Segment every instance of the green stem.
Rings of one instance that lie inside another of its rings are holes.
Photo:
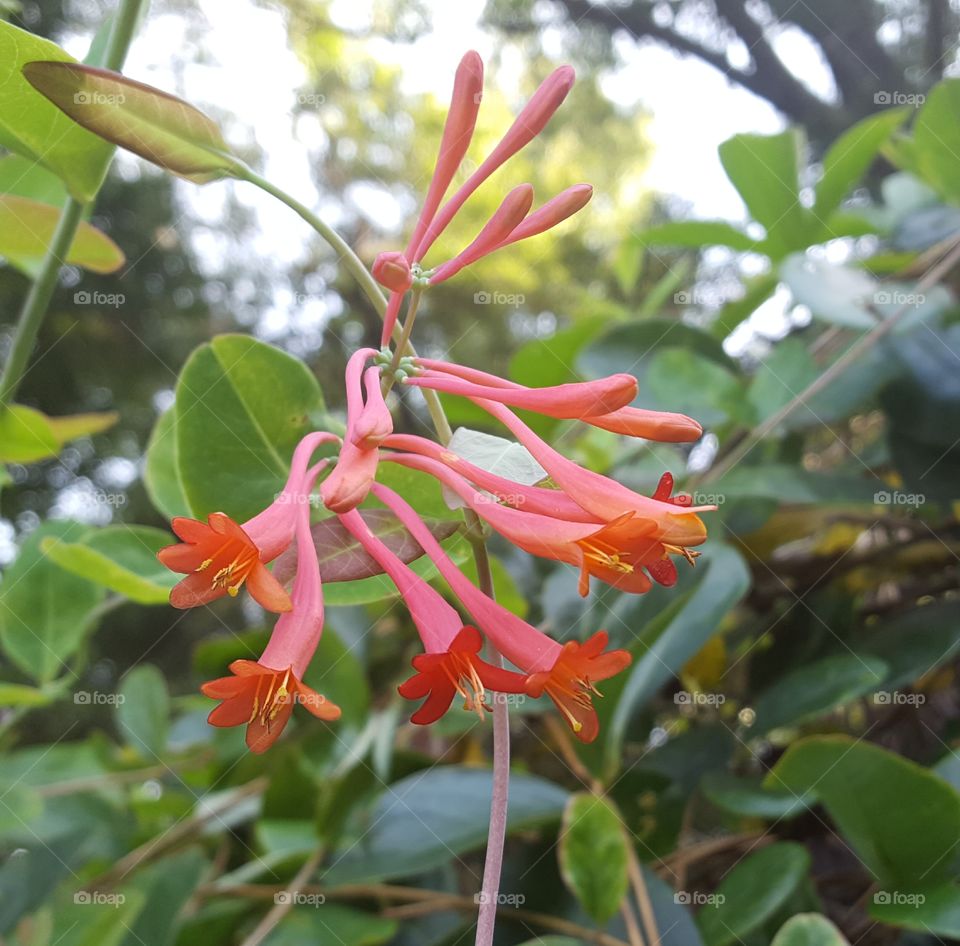
[[[0,379],[0,407],[7,406],[12,401],[25,374],[41,326],[57,284],[59,273],[72,245],[86,206],[72,197],[67,200],[38,274],[25,299],[18,318],[10,351]],[[141,13],[149,0],[121,0],[109,37],[102,65],[109,69],[118,70],[122,67]]]
[[[384,315],[387,303],[379,285],[364,264],[345,240],[330,226],[296,199],[249,168],[243,167],[240,172],[243,179],[279,200],[293,210],[319,234],[337,253],[340,261],[355,279],[380,316]]]

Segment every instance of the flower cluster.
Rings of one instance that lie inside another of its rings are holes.
[[[244,582],[259,605],[281,615],[259,661],[239,660],[230,665],[231,675],[204,684],[203,693],[222,702],[209,715],[213,726],[247,725],[247,746],[261,753],[277,739],[297,701],[322,720],[335,721],[341,710],[302,682],[323,630],[322,581],[310,523],[311,495],[318,486],[323,505],[396,587],[422,640],[423,653],[413,659],[414,674],[398,687],[403,698],[422,701],[411,720],[426,725],[442,717],[458,695],[467,709],[484,715],[488,691],[552,699],[578,738],[587,743],[597,736],[596,684],[622,671],[631,661],[627,651],[607,649],[608,635],[601,629],[585,642],[558,642],[501,606],[466,577],[405,499],[376,480],[380,462],[399,465],[433,476],[494,531],[530,554],[571,564],[579,570],[579,593],[586,596],[592,578],[629,593],[646,593],[654,582],[670,586],[677,580],[676,556],[693,563],[706,531],[690,496],[673,494],[673,477],[665,473],[652,497],[643,495],[571,461],[538,436],[512,409],[579,422],[620,434],[667,442],[690,442],[701,436],[701,426],[686,416],[634,408],[638,382],[628,374],[543,388],[530,387],[451,362],[362,348],[349,357],[345,376],[347,419],[343,439],[326,432],[309,433],[296,447],[285,489],[267,509],[243,525],[216,511],[205,522],[175,518],[172,529],[182,541],[158,553],[165,566],[186,576],[171,593],[171,604],[181,608],[205,604],[224,595],[236,595]],[[571,88],[572,70],[562,67],[545,81],[495,150],[444,206],[440,204],[470,141],[482,89],[482,63],[472,52],[461,62],[433,181],[406,252],[380,255],[374,275],[391,290],[384,340],[389,340],[404,296],[445,279],[486,253],[544,230],[578,210],[589,198],[589,187],[571,188],[530,215],[530,185],[514,188],[474,242],[458,256],[428,273],[419,262],[468,197],[496,168],[538,134]],[[469,398],[514,436],[546,472],[536,485],[513,481],[474,464],[442,443],[395,431],[383,389],[393,383]],[[371,497],[388,508],[433,563],[461,610],[421,577],[370,529],[358,507]],[[295,545],[297,569],[289,594],[265,566]],[[327,459],[310,464],[319,446],[335,441],[340,447],[334,468]],[[511,664],[509,669],[480,655],[485,639]]]

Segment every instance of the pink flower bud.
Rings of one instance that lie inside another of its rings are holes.
[[[412,284],[413,278],[410,265],[404,254],[398,251],[379,253],[373,264],[372,271],[374,278],[382,285],[393,292],[402,293],[406,292]]]

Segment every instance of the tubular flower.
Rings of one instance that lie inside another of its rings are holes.
[[[321,443],[340,440],[335,435],[318,431],[304,437],[295,449],[287,482],[283,490],[268,508],[241,525],[222,512],[210,513],[206,523],[185,517],[175,517],[170,525],[181,542],[161,549],[157,557],[166,568],[188,575],[171,590],[170,603],[177,608],[189,608],[205,604],[225,595],[236,596],[245,582],[252,597],[265,609],[276,612],[289,611],[291,599],[265,566],[289,546],[293,539],[298,508],[306,502],[307,484],[313,482],[326,460],[309,471],[307,467],[313,453]]]
[[[432,388],[469,397],[479,397],[561,419],[574,419],[620,434],[663,442],[677,443],[696,441],[702,434],[702,427],[693,419],[681,414],[640,409],[628,406],[638,393],[636,379],[631,375],[619,374],[588,382],[581,382],[544,388],[530,388],[489,373],[452,363],[428,358],[417,358],[415,364],[424,372],[404,380],[406,384]],[[593,402],[589,400],[591,394],[597,399]]]
[[[568,66],[560,67],[542,83],[499,143],[477,169],[441,208],[441,203],[472,139],[483,89],[483,64],[476,52],[468,52],[459,65],[434,173],[417,223],[401,259],[394,253],[380,255],[374,265],[374,275],[391,293],[385,315],[381,344],[386,346],[392,336],[405,291],[420,271],[423,258],[466,201],[487,178],[538,135],[566,97],[574,81],[574,70]],[[559,223],[583,207],[591,197],[592,189],[586,184],[569,188],[528,216],[533,191],[525,184],[511,192],[475,241],[462,253],[441,267],[429,279],[431,284],[449,278],[465,266],[495,250],[542,232]],[[405,273],[410,270],[410,283]]]
[[[537,698],[544,692],[553,699],[578,739],[588,743],[597,737],[599,727],[591,697],[601,695],[596,688],[597,683],[625,669],[632,660],[628,652],[620,650],[604,652],[608,640],[605,631],[596,632],[585,645],[574,642],[561,645],[504,608],[474,585],[461,573],[411,507],[398,495],[381,484],[374,484],[373,493],[394,511],[434,563],[454,593],[472,615],[480,628],[503,655],[527,674],[526,693]]]
[[[590,578],[595,577],[625,592],[646,593],[652,584],[644,571],[645,567],[660,581],[665,574],[659,563],[663,560],[663,546],[655,537],[656,523],[628,512],[609,523],[585,523],[528,512],[491,502],[490,497],[478,491],[466,480],[441,463],[424,457],[398,454],[387,457],[392,462],[428,473],[456,492],[478,516],[511,542],[531,554],[572,564],[580,569],[579,594],[588,595]],[[676,581],[675,570],[671,581],[667,575],[666,585]]]
[[[470,399],[503,423],[512,432],[549,474],[555,484],[587,511],[601,519],[611,522],[629,511],[656,524],[655,537],[661,541],[668,552],[680,554],[689,559],[694,556],[687,549],[702,543],[706,537],[705,525],[695,513],[714,510],[714,506],[688,506],[642,495],[601,474],[583,468],[556,451],[538,436],[511,411],[499,403],[478,398]]]
[[[375,477],[379,459],[378,443],[392,431],[392,419],[380,391],[380,370],[377,366],[364,370],[365,362],[378,353],[366,347],[354,353],[348,361],[345,375],[347,406],[346,436],[335,468],[321,486],[321,496],[326,507],[335,512],[342,513],[354,508],[364,500]]]
[[[408,699],[428,698],[410,719],[417,724],[428,724],[436,721],[447,711],[458,693],[463,699],[465,709],[473,711],[482,717],[488,708],[485,697],[486,690],[513,693],[525,693],[526,680],[524,676],[490,664],[479,656],[483,641],[478,630],[471,626],[464,626],[456,610],[394,554],[382,541],[372,534],[361,516],[355,510],[339,516],[342,523],[386,572],[397,587],[420,634],[426,653],[414,657],[412,663],[417,673],[399,686],[400,695]]]
[[[310,530],[309,506],[302,503],[296,527],[298,558],[298,568],[292,595],[292,609],[279,618],[266,648],[258,661],[238,660],[228,665],[232,675],[204,683],[201,689],[206,696],[223,701],[209,714],[208,721],[211,725],[223,727],[246,725],[246,742],[251,751],[261,754],[276,741],[290,717],[295,701],[318,718],[332,722],[342,714],[340,708],[302,682],[303,675],[316,649],[322,633],[324,616],[322,590],[316,551]]]
[[[517,384],[508,386],[474,381],[460,374],[459,366],[420,358],[418,364],[442,366],[438,368],[428,367],[422,374],[406,377],[404,384],[430,388],[452,394],[484,398],[560,419],[575,419],[610,414],[629,404],[637,395],[637,379],[630,374],[618,374],[594,381],[570,383],[540,388],[532,388]]]

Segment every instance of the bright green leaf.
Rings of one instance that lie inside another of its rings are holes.
[[[40,682],[49,682],[64,669],[65,663],[77,650],[93,627],[95,612],[104,597],[103,589],[83,579],[66,572],[42,554],[41,545],[46,537],[66,541],[83,540],[88,527],[67,521],[50,521],[41,526],[27,538],[13,564],[6,569],[0,588],[0,640],[9,659],[23,671]]]
[[[147,445],[144,484],[152,503],[165,516],[170,519],[180,516],[189,516],[191,512],[182,487],[176,453],[177,440],[175,427],[176,417],[175,407],[170,407],[159,417],[152,431]]]
[[[323,409],[323,397],[316,380],[303,363],[273,347],[243,335],[222,335],[195,350],[182,370],[177,386],[176,411],[177,462],[184,491],[195,517],[203,517],[214,511],[223,511],[239,521],[248,520],[271,504],[283,486],[295,446],[312,429],[311,418]]]
[[[848,942],[834,925],[824,916],[817,914],[797,914],[789,919],[779,931],[770,946],[849,946]]]
[[[156,554],[159,549],[176,541],[169,533],[151,527],[116,525],[89,532],[81,542],[69,543],[50,539],[44,542],[42,550],[49,558],[68,571],[141,604],[166,604],[171,588],[182,577],[171,572],[158,562]]]
[[[960,122],[960,79],[947,79],[935,86],[928,95],[914,125],[914,152],[917,168],[923,178],[949,200],[956,202],[960,201]]]
[[[649,228],[642,233],[641,237],[646,245],[659,246],[675,246],[701,248],[716,245],[725,246],[738,251],[751,251],[757,248],[757,242],[741,230],[724,221],[683,220],[670,222]]]
[[[0,21],[0,145],[45,165],[64,180],[72,196],[83,202],[91,200],[97,193],[113,151],[112,146],[79,126],[48,101],[27,82],[21,71],[26,63],[38,60],[72,63],[72,58],[52,42]]]
[[[558,853],[561,872],[565,883],[576,896],[588,914],[599,924],[604,924],[616,914],[628,890],[628,856],[626,834],[617,812],[604,798],[588,793],[578,793],[569,798],[564,814],[560,835]]]
[[[0,412],[0,462],[28,463],[54,456],[58,453],[61,446],[60,440],[55,435],[46,416],[37,410],[21,405],[12,405]]]

